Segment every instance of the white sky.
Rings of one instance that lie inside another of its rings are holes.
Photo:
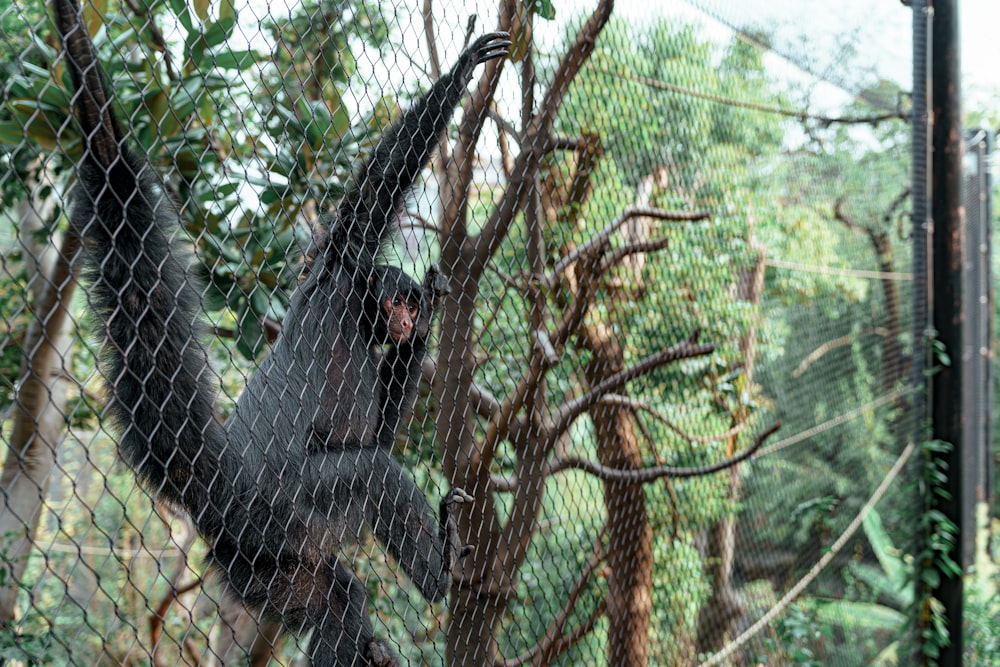
[[[960,0],[962,49],[963,89],[965,109],[979,108],[993,111],[995,115],[1000,115],[1000,40],[997,35],[1000,31],[1000,4],[995,0]]]
[[[833,52],[837,36],[849,35],[858,52],[854,67],[876,69],[881,76],[894,80],[905,89],[911,88],[911,43],[912,12],[896,0],[687,0],[616,0],[615,15],[643,23],[660,16],[703,25],[704,36],[724,42],[731,32],[713,17],[723,17],[726,22],[740,26],[757,26],[778,36],[778,41],[792,42],[795,59],[814,56],[818,70],[824,70],[824,52]],[[1000,0],[957,0],[961,14],[963,89],[966,110],[981,109],[1000,116]],[[400,27],[405,53],[395,53],[395,62],[358,63],[366,79],[373,74],[382,85],[397,88],[402,77],[430,80],[428,73],[419,71],[426,66],[426,47],[419,12],[422,0],[397,0]],[[445,66],[458,54],[469,15],[478,14],[477,35],[495,26],[497,0],[433,0],[438,29],[438,46]],[[562,35],[565,19],[592,10],[598,0],[552,0],[558,16],[554,22],[536,21],[536,37],[543,49]],[[246,0],[250,7],[276,13],[298,4],[298,0]],[[830,70],[829,77],[857,85],[864,80],[858,72],[841,72]],[[792,76],[787,65],[781,65],[778,58],[770,58],[767,66],[780,68],[782,76]],[[517,82],[513,79],[502,84],[517,89]],[[806,45],[797,42],[803,36],[809,39]],[[253,21],[252,12],[241,16]],[[407,7],[414,13],[407,17]]]

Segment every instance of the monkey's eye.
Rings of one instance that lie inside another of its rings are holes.
[[[400,308],[404,307],[404,303],[403,299],[400,295],[396,295],[393,299],[392,304],[394,308]]]

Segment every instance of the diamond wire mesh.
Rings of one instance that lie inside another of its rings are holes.
[[[100,359],[115,355],[88,282],[77,281],[84,259],[67,225],[71,189],[88,148],[70,112],[72,88],[58,37],[40,5],[9,3],[1,12],[5,104],[0,116],[5,214],[0,322],[7,329],[2,351],[5,463],[1,654],[24,664],[290,664],[310,650],[301,619],[342,601],[343,578],[365,592],[360,612],[401,664],[702,664],[773,609],[778,618],[741,645],[722,664],[868,664],[907,637],[906,594],[897,549],[916,531],[913,490],[894,482],[876,512],[793,603],[781,600],[850,525],[904,448],[916,418],[907,411],[908,358],[912,350],[908,240],[909,127],[893,106],[907,82],[884,79],[840,39],[851,27],[810,24],[795,48],[783,41],[780,62],[767,49],[766,25],[734,34],[725,24],[744,20],[732,3],[660,10],[539,2],[423,5],[429,16],[404,3],[92,3],[83,15],[133,147],[159,176],[181,224],[166,229],[171,255],[192,246],[196,312],[166,313],[139,347],[163,357],[176,348],[190,352],[219,390],[210,424],[142,393],[152,386],[177,386],[177,366],[163,363],[136,377],[142,395],[115,424],[106,404],[120,379]],[[336,290],[316,277],[328,261],[355,267],[360,246],[340,247],[345,210],[362,225],[388,215],[400,232],[384,245],[384,260],[420,280],[432,263],[449,277],[411,415],[380,440],[379,369],[393,345],[372,344],[368,331],[384,311],[355,295],[374,285],[371,272],[344,272]],[[470,39],[499,26],[513,34],[509,60],[479,66],[441,147],[397,210],[343,209],[332,229],[323,211],[336,211],[380,135],[447,71]],[[431,601],[358,517],[380,534],[427,520],[421,497],[461,488],[470,496],[454,513],[460,542],[475,547],[454,569],[449,601]],[[132,283],[131,271],[161,276],[166,260],[115,256],[134,265],[114,284],[114,318],[136,328],[181,289]],[[168,470],[169,479],[138,486],[115,443],[158,437],[167,449],[151,450],[131,464]],[[809,44],[841,44],[835,87],[817,75]],[[349,646],[367,621],[315,620],[332,644]],[[204,353],[189,340],[173,340],[171,318],[205,320]],[[252,578],[231,576],[228,587],[206,568],[210,545],[218,566],[247,557]],[[350,444],[391,457],[348,463]],[[722,470],[711,468],[759,447],[751,460]],[[907,11],[887,12],[882,20],[909,27]],[[88,261],[111,282],[110,258]],[[264,616],[246,608],[273,595]],[[345,442],[336,425],[360,425]]]

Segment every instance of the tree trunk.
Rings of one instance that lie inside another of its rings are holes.
[[[474,667],[493,664],[497,649],[494,634],[510,595],[509,584],[501,580],[497,556],[501,532],[489,477],[489,461],[484,461],[474,435],[474,411],[470,400],[475,362],[471,355],[474,348],[476,285],[462,262],[445,247],[442,252],[442,263],[453,282],[452,298],[447,299],[443,308],[438,363],[439,372],[435,379],[435,392],[440,407],[435,414],[436,428],[441,447],[445,474],[452,486],[462,488],[474,497],[474,501],[458,511],[456,516],[462,541],[474,545],[475,549],[463,562],[450,601],[450,618],[446,648],[447,664],[452,667]]]
[[[231,596],[227,596],[219,603],[220,617],[222,624],[213,641],[210,655],[215,656],[215,663],[224,667],[239,665],[247,667],[265,667],[269,664],[282,633],[282,626],[280,622],[269,620],[260,620],[256,614],[247,610],[240,602]]]
[[[607,617],[609,621],[608,664],[623,667],[636,667],[648,664],[648,634],[652,610],[653,536],[646,509],[644,489],[642,483],[604,482],[604,492],[607,515],[608,546],[607,550],[608,578]],[[590,414],[594,425],[600,464],[622,470],[639,470],[642,464],[634,414],[629,409],[601,402]],[[593,386],[624,368],[624,357],[622,349],[610,327],[603,324],[595,324],[587,327],[584,337],[593,357],[586,369],[587,380]]]
[[[732,581],[732,574],[735,558],[736,514],[728,514],[711,525],[705,532],[706,547],[702,558],[707,562],[706,575],[712,582],[712,594],[699,613],[697,637],[697,650],[703,653],[714,652],[722,647],[727,638],[735,637],[738,623],[745,613],[743,602]],[[756,251],[755,263],[740,274],[735,297],[754,305],[755,318],[763,289],[766,253],[763,247],[756,240],[751,229],[748,240],[751,248]],[[746,390],[752,391],[755,360],[756,323],[752,322],[740,342]],[[728,479],[727,503],[733,508],[739,503],[742,487],[741,466],[734,466],[727,471]],[[732,436],[726,442],[726,457],[731,459],[736,453],[737,436]],[[731,421],[734,427],[750,416],[738,408]]]
[[[876,253],[880,272],[886,275],[880,281],[882,287],[886,312],[885,316],[888,332],[884,339],[882,366],[883,389],[887,391],[892,390],[904,373],[904,362],[900,348],[900,338],[902,331],[899,303],[898,281],[887,276],[895,271],[891,241],[889,234],[882,232],[869,232],[870,238]]]
[[[0,591],[0,624],[7,625],[15,618],[15,602],[34,539],[48,487],[58,444],[66,427],[66,387],[68,374],[63,362],[72,342],[71,325],[68,308],[76,285],[71,263],[79,248],[79,238],[73,234],[66,234],[58,255],[47,272],[39,261],[30,284],[42,286],[35,304],[36,318],[29,328],[24,345],[25,358],[13,407],[13,426],[9,441],[9,448],[0,479],[4,502],[0,510],[0,544],[2,548],[2,566],[6,571],[6,585]],[[38,257],[29,247],[26,252]]]

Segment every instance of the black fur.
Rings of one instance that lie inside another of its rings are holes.
[[[280,337],[240,397],[232,415],[223,426],[214,419],[215,387],[199,333],[200,291],[185,276],[189,258],[170,240],[179,224],[178,213],[147,161],[125,145],[75,0],[53,0],[76,92],[75,98],[86,147],[70,221],[86,243],[93,287],[91,302],[106,329],[106,376],[121,454],[150,492],[187,510],[211,547],[211,560],[233,595],[297,632],[314,630],[308,651],[315,666],[395,664],[393,650],[374,638],[364,586],[335,556],[337,546],[370,527],[430,602],[448,594],[454,562],[468,551],[457,542],[452,507],[471,498],[460,489],[450,491],[436,512],[389,451],[402,421],[413,402],[431,318],[447,282],[433,269],[420,286],[397,268],[379,265],[381,251],[405,196],[433,152],[478,63],[506,54],[510,41],[500,32],[482,37],[462,54],[457,64],[384,135],[333,217],[301,285],[293,295]],[[389,294],[402,294],[421,303],[413,333],[378,360],[375,351],[387,340],[380,303]]]

